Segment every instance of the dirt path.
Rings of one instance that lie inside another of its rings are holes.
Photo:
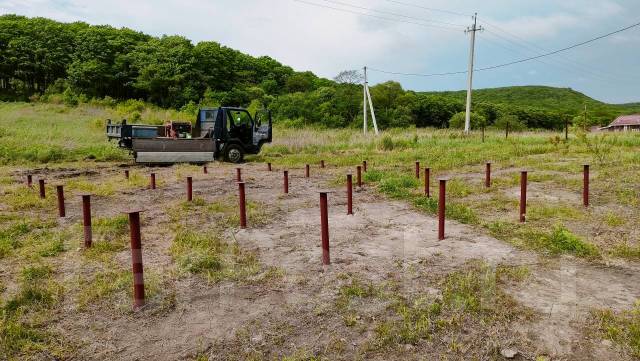
[[[571,359],[582,353],[603,360],[612,357],[612,346],[604,346],[597,351],[583,344],[580,328],[591,308],[628,309],[640,295],[640,286],[636,279],[638,266],[625,265],[608,267],[590,264],[568,257],[547,261],[530,252],[518,250],[471,227],[447,221],[447,240],[437,241],[437,220],[418,212],[405,203],[386,200],[369,188],[354,193],[355,216],[347,216],[344,189],[335,189],[329,196],[329,216],[332,266],[321,266],[318,197],[317,189],[326,188],[344,169],[314,169],[311,179],[302,178],[304,170],[292,170],[290,195],[282,195],[282,171],[265,172],[263,165],[248,164],[243,166],[247,188],[247,199],[265,204],[274,218],[268,225],[236,232],[235,237],[242,246],[256,251],[262,263],[283,269],[286,275],[283,282],[277,283],[209,284],[195,277],[173,280],[169,289],[176,294],[174,305],[164,312],[150,310],[135,314],[115,314],[98,310],[74,318],[72,306],[56,327],[62,332],[73,335],[85,345],[78,352],[77,359],[158,359],[171,360],[193,357],[218,342],[235,338],[239,329],[253,323],[287,321],[303,328],[306,317],[335,297],[335,281],[342,274],[360,275],[370,281],[382,281],[392,278],[400,279],[408,292],[423,281],[407,271],[414,264],[426,264],[431,273],[446,274],[475,259],[481,259],[491,265],[527,265],[533,274],[525,284],[511,286],[507,291],[520,303],[535,310],[541,315],[535,323],[514,325],[513,332],[524,338],[530,338],[537,349],[535,353]],[[169,252],[170,236],[159,229],[167,226],[168,218],[159,205],[184,197],[184,185],[176,181],[170,167],[158,172],[168,183],[156,192],[142,191],[132,203],[130,194],[97,201],[97,212],[112,215],[131,205],[149,210],[144,215],[146,229],[143,236],[145,264],[157,273],[174,272]],[[236,193],[232,166],[210,167],[211,174],[197,177],[194,184],[196,194],[210,201]],[[337,321],[333,315],[319,331],[308,329],[289,342],[314,349],[317,340],[326,338],[329,333],[322,329]],[[129,261],[124,251],[117,259],[124,264]],[[251,338],[250,343],[273,342]],[[72,211],[69,222],[79,219]],[[298,314],[298,320],[284,320]],[[356,348],[358,340],[348,347]]]

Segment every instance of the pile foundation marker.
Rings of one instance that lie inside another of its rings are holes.
[[[325,168],[325,161],[323,160],[320,161],[320,166],[321,168]]]
[[[429,198],[431,197],[430,192],[430,168],[425,168],[424,190],[424,192],[425,196]]]
[[[590,203],[590,170],[590,166],[587,164],[585,164],[583,170],[583,203],[584,207],[589,207]]]
[[[272,170],[272,165],[271,163],[267,163],[267,169],[270,173]]]
[[[363,185],[362,180],[362,170],[361,166],[357,166],[357,185],[360,189]]]
[[[446,185],[447,179],[442,177],[439,181],[439,191],[438,214],[438,239],[441,241],[445,239],[445,228],[446,206]]]
[[[150,188],[152,189],[156,189],[156,175],[155,173],[151,173],[150,176]]]
[[[520,209],[520,222],[523,223],[526,221],[527,203],[527,186],[528,172],[526,171],[521,171],[521,186]]]
[[[491,163],[489,162],[486,163],[485,180],[485,186],[486,188],[490,188],[491,186]]]
[[[305,166],[305,177],[308,178],[310,177],[310,166],[311,165],[307,164]]]
[[[321,228],[322,254],[322,261],[323,265],[330,265],[329,235],[328,214],[328,192],[320,192],[320,208]]]
[[[91,196],[88,194],[84,194],[82,197],[82,208],[83,218],[84,240],[84,246],[86,249],[91,248],[92,244],[92,230],[91,207],[91,200],[90,202]]]
[[[238,182],[239,192],[239,201],[240,221],[240,225],[241,229],[246,229],[247,227],[246,203],[245,190],[245,182]]]
[[[347,215],[353,215],[353,189],[352,174],[347,174]]]
[[[416,179],[420,179],[420,163],[421,162],[417,161],[415,163],[415,173]]]
[[[46,198],[45,181],[44,179],[40,179],[38,180],[39,186],[39,195],[41,199],[45,199]]]
[[[139,211],[128,213],[130,233],[132,265],[134,295],[134,301],[133,308],[135,312],[145,305],[145,292],[143,270],[140,224]]]
[[[193,189],[192,184],[193,186],[193,178],[191,177],[187,177],[187,201],[191,202],[193,199]]]
[[[365,159],[362,163],[362,170],[365,172],[367,172],[368,168],[367,170],[367,162]]]
[[[286,169],[284,172],[283,170],[284,188],[284,193],[287,194],[289,193],[289,181],[288,172]]]
[[[236,168],[236,180],[237,182],[241,182],[242,180],[242,169],[240,168]]]
[[[59,217],[64,218],[66,215],[65,203],[63,186],[61,185],[57,185],[56,188],[57,192],[57,196],[58,208]]]
[[[204,174],[208,174],[208,168],[207,166],[203,166],[203,172]]]
[[[27,176],[27,185],[28,187],[32,187],[32,176],[33,175],[29,174]]]

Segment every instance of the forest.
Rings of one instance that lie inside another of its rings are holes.
[[[293,127],[315,126],[320,127],[358,127],[362,121],[362,100],[361,75],[356,71],[346,70],[331,80],[319,77],[311,72],[299,72],[267,56],[252,57],[213,41],[193,42],[182,36],[155,37],[125,28],[118,29],[110,26],[95,26],[80,22],[63,23],[43,18],[30,18],[14,15],[0,16],[0,101],[19,101],[63,102],[70,105],[99,99],[108,104],[132,99],[144,101],[160,107],[189,110],[202,106],[237,106],[270,109],[276,122]],[[463,98],[453,93],[422,93],[404,90],[398,82],[390,81],[370,87],[379,125],[383,128],[398,127],[460,127],[461,114],[464,110]],[[495,96],[480,97],[474,102],[473,127],[478,128],[482,126],[504,127],[508,122],[513,129],[526,128],[560,129],[569,121],[581,125],[606,124],[614,117],[629,110],[598,102],[578,93],[590,103],[607,108],[590,117],[583,117],[581,106],[551,107],[544,103],[527,102],[497,101]],[[559,103],[563,99],[551,97]]]

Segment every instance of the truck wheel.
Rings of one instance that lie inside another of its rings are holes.
[[[240,163],[243,161],[244,153],[242,147],[241,147],[237,145],[233,144],[226,147],[225,148],[225,160],[232,163]]]

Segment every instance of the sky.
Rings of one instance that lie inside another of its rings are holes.
[[[478,22],[485,30],[477,34],[475,68],[489,67],[556,50],[640,22],[640,0],[482,0],[169,0],[0,0],[0,12],[45,17],[67,22],[76,21],[130,28],[153,35],[182,35],[194,41],[215,41],[255,56],[267,55],[300,71],[310,70],[322,77],[332,78],[342,70],[369,68],[399,73],[429,74],[464,71],[468,69],[470,36],[463,31],[472,24],[472,14],[478,12]],[[519,85],[543,85],[572,88],[599,100],[614,103],[640,102],[640,26],[630,30],[564,53],[499,69],[475,72],[474,89]],[[419,91],[466,89],[468,77],[464,74],[445,76],[421,77],[381,73],[371,70],[368,78],[373,84],[389,80],[399,81],[404,88]]]

